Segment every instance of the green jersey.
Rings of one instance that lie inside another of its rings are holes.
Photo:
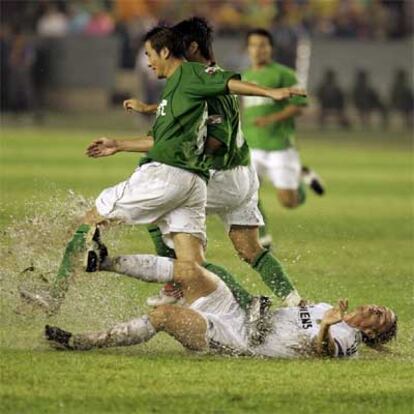
[[[259,97],[243,97],[243,103],[244,107],[243,128],[247,141],[251,148],[269,151],[281,150],[294,146],[294,141],[295,124],[293,117],[280,122],[275,122],[265,127],[259,127],[254,124],[256,118],[264,116],[281,111],[289,105],[302,106],[307,105],[307,98],[297,96],[281,101],[275,101],[269,98]],[[294,71],[286,66],[275,63],[271,63],[257,70],[247,69],[243,74],[243,80],[263,86],[274,88],[290,87],[297,84],[297,79]]]
[[[223,144],[219,151],[213,155],[205,157],[210,164],[210,168],[217,170],[225,170],[234,168],[240,166],[246,166],[250,164],[250,153],[248,145],[244,138],[240,122],[240,111],[238,98],[233,95],[228,95],[224,96],[219,96],[207,99],[208,111],[207,133],[208,137],[213,137]],[[210,70],[220,71],[221,69],[217,66],[209,66]]]
[[[156,118],[151,131],[154,141],[153,148],[140,160],[140,165],[150,162],[155,161],[187,170],[199,175],[208,180],[209,172],[209,167],[204,154],[204,146],[207,135],[207,122],[208,114],[206,98],[218,95],[224,95],[228,93],[227,82],[234,77],[240,77],[236,73],[227,71],[210,71],[206,66],[199,63],[183,62],[172,75],[168,78],[162,94],[161,101],[157,109]]]

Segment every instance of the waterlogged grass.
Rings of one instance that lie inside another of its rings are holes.
[[[306,206],[295,211],[286,211],[277,205],[271,187],[265,183],[262,193],[276,243],[276,250],[302,294],[317,301],[333,302],[340,297],[349,297],[352,306],[362,303],[384,303],[395,309],[400,319],[399,339],[384,352],[364,351],[360,359],[352,361],[310,360],[289,361],[211,356],[188,353],[163,333],[144,346],[79,353],[67,353],[50,350],[42,339],[42,328],[47,321],[77,331],[99,329],[146,312],[144,298],[159,288],[117,276],[78,272],[59,315],[50,320],[21,306],[17,298],[18,285],[41,287],[53,279],[68,234],[66,230],[102,189],[123,179],[133,170],[137,160],[136,154],[122,154],[103,160],[88,160],[83,154],[86,143],[106,131],[9,127],[1,130],[1,221],[2,225],[1,262],[1,410],[6,413],[106,413],[226,413],[251,412],[276,413],[410,413],[414,404],[412,379],[413,361],[413,281],[412,172],[409,135],[402,132],[371,133],[305,132],[301,134],[300,146],[304,162],[316,167],[327,182],[328,194],[322,200],[310,194]],[[208,258],[233,270],[252,292],[267,292],[257,275],[237,259],[218,220],[210,217]],[[152,252],[145,229],[129,227],[107,233],[105,238],[113,253]],[[134,132],[112,131],[112,135],[133,136]]]

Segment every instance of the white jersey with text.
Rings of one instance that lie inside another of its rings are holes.
[[[312,342],[318,334],[320,323],[326,311],[332,308],[330,304],[323,303],[301,307],[290,307],[278,309],[273,312],[271,323],[271,330],[262,344],[253,348],[252,352],[257,355],[272,357],[288,358],[311,355],[312,353]],[[356,356],[360,335],[358,331],[343,322],[330,326],[330,334],[335,343],[335,352],[334,357],[349,357]]]

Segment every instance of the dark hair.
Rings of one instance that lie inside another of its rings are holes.
[[[212,37],[213,29],[204,18],[195,16],[189,19],[184,20],[175,25],[172,29],[181,39],[184,54],[193,41],[197,43],[201,54],[205,59],[212,59]]]
[[[183,57],[182,46],[176,36],[172,29],[166,26],[157,26],[148,31],[144,36],[143,41],[145,42],[149,41],[153,49],[159,54],[164,47],[168,49],[173,57],[179,58]]]
[[[379,334],[374,337],[370,337],[364,333],[362,332],[361,331],[362,342],[371,347],[375,347],[378,345],[384,344],[396,337],[397,333],[397,321],[398,319],[396,315],[395,316],[394,321],[391,325],[388,330]]]
[[[246,36],[246,43],[248,43],[250,36],[256,35],[266,37],[273,48],[273,44],[274,46],[273,38],[270,32],[265,29],[261,28],[256,28],[249,31],[248,32]]]

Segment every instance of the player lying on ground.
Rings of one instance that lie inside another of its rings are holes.
[[[277,102],[261,97],[244,97],[242,101],[244,109],[243,124],[246,139],[251,149],[252,162],[260,178],[268,177],[271,181],[276,190],[277,198],[284,207],[291,208],[297,207],[305,202],[306,196],[305,184],[309,184],[315,192],[320,195],[324,194],[324,189],[318,176],[307,167],[302,166],[298,150],[295,147],[295,118],[299,116],[308,102],[306,97],[297,96],[282,102]],[[290,68],[272,61],[273,41],[271,34],[263,29],[254,29],[247,34],[247,50],[251,67],[242,74],[244,80],[268,87],[292,87],[298,83],[295,72]],[[261,240],[264,245],[270,245],[272,240],[270,235],[265,227],[261,227],[260,232]],[[263,214],[262,204],[260,207]]]
[[[268,96],[273,99],[283,99],[305,92],[294,88],[275,90],[241,82],[238,74],[227,71],[208,72],[204,65],[185,61],[172,30],[164,27],[156,27],[146,34],[144,41],[149,65],[159,77],[167,80],[151,133],[142,139],[118,141],[122,150],[136,152],[146,152],[146,156],[141,158],[139,166],[127,180],[103,191],[96,200],[96,207],[86,214],[82,224],[68,245],[48,301],[38,295],[22,292],[25,298],[56,312],[63,300],[72,271],[74,255],[84,249],[88,238],[93,239],[96,226],[115,221],[131,224],[158,224],[164,237],[173,245],[178,259],[194,261],[200,263],[204,262],[206,185],[209,174],[208,167],[205,162],[204,146],[206,138],[206,121],[208,116],[206,98],[210,96],[232,94]]]
[[[150,255],[134,255],[111,258],[98,251],[97,269],[123,274],[143,281],[163,283],[173,281],[179,283],[183,290],[186,305],[162,305],[152,310],[149,314],[117,325],[106,331],[81,334],[73,334],[56,327],[46,326],[45,333],[47,340],[66,349],[85,350],[96,348],[134,345],[148,341],[158,332],[166,332],[190,350],[201,351],[215,350],[223,352],[274,357],[324,356],[343,357],[355,355],[360,341],[374,347],[386,343],[396,335],[397,319],[393,311],[383,306],[362,305],[347,313],[347,300],[340,300],[337,307],[322,303],[297,307],[288,307],[269,312],[268,323],[269,328],[261,344],[253,345],[249,338],[249,327],[246,321],[246,314],[240,307],[224,282],[215,275],[194,262],[186,262]]]
[[[300,298],[276,257],[262,247],[259,241],[258,227],[264,224],[262,217],[257,205],[259,184],[257,175],[250,161],[250,152],[241,128],[239,106],[237,97],[233,95],[207,97],[208,118],[207,125],[206,159],[210,168],[210,177],[207,187],[207,197],[206,214],[218,214],[224,224],[231,240],[240,257],[252,266],[260,275],[264,282],[274,294],[285,300],[288,305],[299,304]],[[183,45],[183,53],[188,61],[202,63],[210,73],[223,70],[216,65],[212,48],[212,30],[204,19],[195,17],[179,23],[172,28]],[[246,311],[256,299],[266,301],[265,297],[255,298],[239,285],[223,267],[206,262],[202,265],[221,277],[231,289],[238,302]],[[181,296],[179,290],[167,284],[161,291],[159,296],[151,297],[146,302],[152,306],[174,303]],[[109,151],[120,152],[117,140],[102,139],[94,142],[88,151],[91,157],[107,156]],[[159,227],[151,225],[149,231],[155,246],[157,255],[175,258],[175,252],[165,245]],[[146,104],[135,99],[129,99],[124,102],[125,110],[146,113],[156,113],[158,104]]]

